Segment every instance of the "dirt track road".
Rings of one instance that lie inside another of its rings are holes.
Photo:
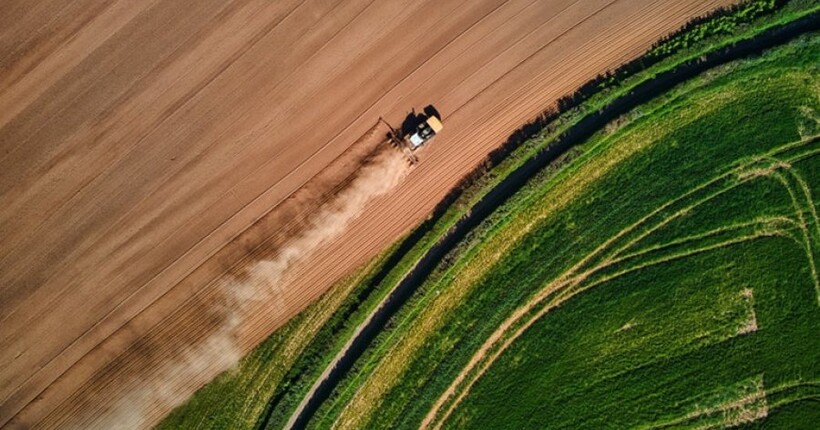
[[[0,334],[0,427],[66,426],[109,409],[141,379],[186,348],[192,349],[221,323],[211,310],[219,295],[210,282],[226,271],[274,252],[265,239],[288,229],[264,216],[370,129],[380,115],[397,124],[408,110],[433,103],[443,115],[445,132],[421,154],[422,161],[395,191],[372,202],[346,232],[291,269],[274,302],[261,304],[242,321],[239,350],[247,350],[322,293],[334,280],[366,260],[422,219],[451,186],[518,126],[586,80],[639,54],[659,37],[728,0],[312,1],[202,0],[196,6],[173,0],[80,0],[75,2],[8,0],[0,8]],[[180,394],[202,385],[218,368],[202,362],[177,383]],[[153,423],[168,410],[168,403],[156,402],[142,422]]]

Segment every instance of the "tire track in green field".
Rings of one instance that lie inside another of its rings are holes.
[[[422,428],[432,427],[438,429],[467,395],[471,388],[508,347],[533,324],[551,310],[577,294],[632,272],[698,254],[766,237],[778,236],[794,240],[806,253],[819,304],[820,293],[809,224],[815,224],[814,230],[819,231],[816,210],[808,185],[792,167],[794,162],[810,158],[820,153],[814,144],[818,142],[818,136],[783,145],[763,154],[743,161],[727,171],[697,186],[659,207],[613,236],[537,293],[526,303],[514,311],[483,344],[432,407],[421,424]],[[674,240],[668,243],[627,253],[643,240],[672,222],[733,189],[758,178],[773,178],[782,184],[790,196],[796,219],[785,217],[770,217],[751,222],[719,227],[707,233]],[[670,247],[705,240],[724,233],[743,230],[751,227],[757,227],[748,232],[720,241],[642,262],[640,258]],[[592,277],[605,269],[637,258],[637,264],[607,276],[587,282]],[[780,225],[792,225],[802,233],[802,240],[792,235],[791,230]],[[782,171],[794,178],[796,186],[787,180]],[[807,212],[812,218],[806,219]]]
[[[785,176],[778,172],[775,172],[774,177],[783,184],[788,191],[794,207],[796,214],[799,219],[799,225],[803,238],[803,244],[807,257],[815,289],[817,303],[820,307],[820,282],[818,282],[818,275],[814,255],[814,248],[812,244],[811,235],[809,231],[808,221],[805,218],[804,213],[811,211],[805,207],[807,206],[813,208],[814,204],[809,195],[807,202],[801,202],[794,189]],[[813,219],[815,226],[817,225],[817,220]]]
[[[764,417],[777,408],[802,400],[817,400],[820,396],[816,388],[820,388],[820,380],[808,381],[794,380],[766,389],[763,384],[763,374],[756,377],[754,390],[747,392],[739,389],[736,397],[705,407],[696,408],[685,415],[671,420],[652,423],[640,428],[648,430],[656,430],[687,425],[695,425],[700,429],[722,428],[734,426],[745,423]],[[788,394],[795,391],[799,394],[772,401],[775,396]],[[798,392],[804,388],[815,389],[806,395]],[[744,413],[755,412],[762,414],[762,416],[747,415],[743,417]],[[757,410],[747,408],[756,406],[762,407]],[[698,421],[708,420],[704,425]],[[736,385],[742,386],[743,380]]]
[[[797,222],[791,218],[779,216],[757,218],[751,221],[742,222],[719,227],[703,233],[679,238],[666,243],[653,245],[637,251],[623,255],[616,259],[613,263],[617,263],[665,250],[669,248],[687,244],[699,240],[712,238],[719,235],[750,229],[754,230],[761,227],[772,226],[779,223],[797,226]]]

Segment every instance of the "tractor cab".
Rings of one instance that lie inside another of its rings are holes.
[[[413,150],[417,149],[428,141],[432,139],[436,134],[442,130],[443,126],[439,119],[434,116],[430,116],[419,123],[414,133],[410,135],[409,139],[412,151]]]
[[[418,158],[414,152],[419,149],[426,143],[435,137],[443,128],[438,111],[431,105],[424,108],[424,113],[416,113],[414,109],[407,116],[399,129],[393,128],[387,121],[380,117],[379,122],[387,126],[389,130],[386,136],[396,147],[402,150],[411,164],[418,163]]]

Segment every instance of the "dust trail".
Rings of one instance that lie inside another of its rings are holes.
[[[83,429],[111,429],[124,430],[149,428],[154,425],[158,415],[155,411],[166,412],[183,403],[194,393],[196,387],[190,385],[191,380],[209,380],[234,366],[241,357],[241,353],[235,341],[234,327],[229,321],[224,327],[209,336],[198,345],[185,349],[182,353],[175,356],[171,362],[166,363],[151,375],[139,381],[132,381],[132,387],[128,393],[89,422],[75,423],[70,428]]]
[[[333,198],[320,208],[317,214],[309,219],[307,228],[295,238],[287,243],[283,249],[272,259],[261,261],[252,266],[243,280],[235,280],[229,286],[230,295],[235,298],[241,308],[247,300],[253,301],[275,299],[277,306],[283,306],[282,301],[281,281],[287,270],[296,262],[306,257],[341,234],[354,219],[358,217],[369,201],[378,196],[385,194],[397,186],[409,171],[410,167],[403,155],[390,148],[386,148],[375,155],[358,171],[355,178]]]
[[[242,350],[238,341],[240,329],[248,316],[262,308],[275,311],[284,309],[283,282],[290,268],[339,236],[362,212],[371,200],[394,189],[410,171],[411,167],[402,154],[388,146],[382,146],[369,154],[361,166],[345,179],[345,184],[303,221],[304,226],[296,236],[285,242],[272,257],[253,263],[240,274],[226,275],[217,282],[218,300],[209,304],[207,310],[215,327],[197,344],[183,348],[171,358],[166,358],[148,375],[128,381],[127,394],[120,396],[114,404],[80,423],[72,423],[71,428],[116,429],[137,429],[152,426],[160,416],[185,402],[199,386],[211,380],[219,374],[234,367],[242,356]]]

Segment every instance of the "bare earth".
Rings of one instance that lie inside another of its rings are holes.
[[[325,291],[335,280],[360,265],[423,219],[450,188],[518,126],[587,80],[643,52],[658,38],[729,0],[513,0],[385,1],[203,0],[195,3],[166,0],[7,0],[0,7],[0,427],[89,427],[97,416],[116,413],[123,399],[141,403],[139,426],[154,424],[171,408]],[[253,279],[250,267],[275,256],[288,236],[318,212],[332,190],[317,191],[315,200],[283,213],[286,199],[320,172],[347,149],[367,135],[380,115],[397,125],[412,107],[419,109],[432,102],[442,114],[446,130],[420,154],[422,160],[398,184],[366,204],[346,228],[304,258],[296,258],[272,293],[244,304],[239,318],[228,318],[224,281]],[[157,399],[131,399],[157,377],[168,383]],[[214,336],[235,322],[227,346]]]

